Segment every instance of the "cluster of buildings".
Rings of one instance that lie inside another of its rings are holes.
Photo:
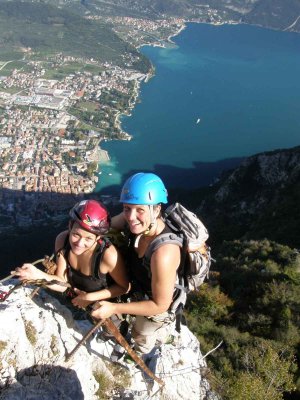
[[[184,20],[181,18],[164,18],[155,20],[129,17],[105,17],[106,21],[111,22],[115,30],[119,36],[124,37],[125,40],[136,46],[140,46],[144,44],[155,44],[162,45],[168,37],[173,35],[184,26]],[[92,16],[87,16],[86,19],[96,19],[100,20],[104,17],[94,15]]]
[[[111,17],[105,16],[106,21],[111,22],[117,34],[122,37],[127,41],[136,46],[140,46],[144,44],[149,44],[161,46],[166,46],[167,38],[169,39],[177,33],[182,30],[185,25],[186,19],[173,17],[173,19],[163,14],[162,13],[158,19],[126,17],[128,16],[121,17],[117,16]],[[231,23],[233,21],[228,21],[228,17],[225,10],[222,11],[212,8],[207,4],[201,4],[192,11],[192,14],[189,20],[192,22],[202,22],[216,24],[216,25],[224,23],[224,21]],[[95,15],[87,15],[87,19],[94,19],[102,20],[105,17]],[[151,14],[152,11],[151,8],[147,11]],[[136,10],[140,12],[145,12],[145,10]]]
[[[93,59],[88,60],[59,54],[45,62],[29,61],[23,60],[27,68],[13,69],[10,74],[1,76],[1,68],[11,62],[0,64],[0,233],[7,225],[7,217],[12,223],[12,227],[33,225],[38,221],[57,217],[77,200],[93,192],[98,178],[95,174],[100,161],[107,158],[107,153],[99,148],[101,140],[117,138],[127,140],[131,137],[120,129],[119,117],[120,113],[129,113],[137,98],[140,82],[149,77],[132,69],[129,62],[124,69],[106,62],[101,64]],[[184,20],[179,18],[154,20],[125,17],[114,17],[111,21],[119,35],[134,45],[151,44],[165,45],[166,40],[184,27]],[[63,79],[47,79],[48,72],[67,69],[72,64],[89,64],[89,70],[79,71],[63,74]],[[220,17],[216,11],[203,6],[202,19],[209,18],[209,22],[220,23]],[[102,18],[94,15],[85,18]],[[117,105],[119,98],[127,101],[122,101]]]
[[[44,79],[45,70],[38,68],[38,63],[33,63],[33,71],[26,73],[15,70],[8,76],[1,76],[0,81],[0,229],[1,232],[1,216],[13,218],[14,226],[23,226],[32,225],[37,220],[53,217],[74,204],[74,200],[93,192],[98,178],[95,172],[102,157],[107,155],[99,147],[100,140],[107,139],[105,127],[111,125],[120,138],[123,133],[124,139],[128,139],[128,134],[121,132],[117,118],[120,112],[112,105],[101,101],[102,91],[109,92],[113,89],[130,97],[135,95],[128,83],[132,80],[136,81],[146,77],[136,71],[122,69],[105,64],[101,66],[100,72],[93,74],[89,72],[79,72],[65,76],[64,80]],[[96,105],[90,119],[90,126],[84,125],[80,119],[80,111],[88,111],[83,106],[87,104]],[[93,129],[93,119],[101,110],[105,110],[103,117],[98,126]],[[79,110],[79,116],[69,111],[75,107]],[[128,102],[128,107],[132,107],[132,102]],[[59,63],[63,65],[64,59]],[[20,214],[19,209],[24,210]]]

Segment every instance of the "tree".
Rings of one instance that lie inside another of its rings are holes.
[[[293,391],[300,374],[293,357],[300,358],[299,350],[300,336],[300,291],[299,254],[296,250],[268,240],[256,241],[236,241],[224,242],[218,253],[213,253],[216,259],[214,279],[201,287],[199,292],[190,294],[186,307],[187,319],[190,328],[197,336],[204,352],[211,350],[222,340],[222,345],[208,357],[208,364],[218,385],[216,389],[224,399],[237,400],[251,399],[255,400],[266,399],[278,400],[283,398],[283,393]]]
[[[276,351],[268,341],[259,341],[255,347],[245,349],[243,357],[243,370],[238,373],[235,377],[231,378],[228,385],[228,389],[225,395],[225,399],[236,400],[283,400],[283,392],[290,392],[295,390],[295,386],[293,382],[293,376],[292,372],[295,368],[294,356],[290,352],[285,349],[281,351]]]
[[[95,162],[91,162],[93,163],[88,164],[86,173],[87,173],[88,178],[91,178],[94,174],[97,168],[97,163]]]

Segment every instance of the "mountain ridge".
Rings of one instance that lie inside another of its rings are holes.
[[[216,183],[207,198],[203,200],[197,211],[205,220],[217,241],[224,239],[261,239],[266,238],[300,248],[300,242],[297,234],[300,221],[300,145],[291,149],[283,149],[260,153],[247,158],[233,171]]]

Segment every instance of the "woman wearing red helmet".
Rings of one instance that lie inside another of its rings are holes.
[[[110,299],[125,293],[129,290],[129,283],[123,261],[118,251],[108,240],[103,237],[108,231],[110,227],[110,217],[108,212],[104,206],[99,202],[94,200],[85,200],[76,204],[70,211],[70,216],[69,229],[59,234],[56,239],[55,243],[56,261],[57,267],[54,279],[70,283],[76,295],[72,300],[73,305],[84,308],[97,300]],[[26,264],[12,272],[22,280],[31,279],[40,279],[53,280],[54,276],[41,271],[31,264]],[[58,285],[52,285],[48,288],[61,292],[66,291],[66,287]]]

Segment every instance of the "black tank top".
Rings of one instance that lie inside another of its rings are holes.
[[[147,295],[151,300],[152,296],[152,289],[151,285],[152,281],[152,277],[151,268],[147,261],[145,257],[138,257],[138,255],[134,248],[134,242],[135,236],[132,235],[130,239],[128,259],[128,265],[130,276],[132,283],[132,292],[140,292]],[[172,232],[169,227],[165,226],[161,234]]]
[[[63,251],[64,251],[63,255],[66,261],[67,265],[67,278],[72,287],[87,292],[92,292],[100,290],[105,288],[109,286],[113,281],[109,274],[105,274],[101,273],[100,269],[100,265],[105,251],[111,244],[107,239],[103,239],[97,246],[94,251],[92,258],[92,275],[86,275],[75,269],[70,265],[69,260],[69,255],[71,248],[69,242],[69,235],[67,235],[64,246]]]

